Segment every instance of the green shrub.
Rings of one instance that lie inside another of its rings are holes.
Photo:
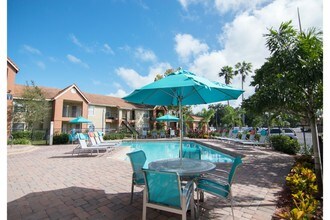
[[[315,219],[315,214],[317,209],[319,205],[319,201],[314,198],[314,195],[317,193],[318,189],[317,190],[316,176],[312,169],[308,168],[309,158],[301,157],[296,160],[298,161],[286,178],[286,183],[289,187],[292,193],[292,197],[293,205],[291,209],[279,215],[284,219],[295,219],[293,220]],[[308,165],[306,168],[305,165]]]
[[[281,152],[289,154],[295,154],[298,152],[299,152],[300,147],[298,141],[294,139],[290,139],[290,137],[282,135],[275,135],[270,137],[270,141],[274,149]]]
[[[65,133],[60,134],[54,135],[53,140],[53,144],[67,144],[69,140],[69,135]]]
[[[45,135],[45,131],[34,131],[32,134],[32,140],[43,140]]]
[[[111,140],[120,139],[124,139],[126,137],[126,133],[109,133],[111,134],[107,134],[103,136],[103,139],[106,140]]]
[[[30,140],[31,138],[31,131],[15,131],[13,132],[12,133],[13,139],[26,139]]]
[[[19,138],[17,139],[13,139],[10,144],[9,142],[8,144],[19,145],[30,145],[31,143],[32,142],[28,139],[23,138]]]
[[[319,203],[316,199],[311,196],[300,191],[297,194],[293,194],[293,198],[294,206],[291,210],[280,215],[281,217],[285,219],[302,220],[315,219],[315,213],[319,204]]]
[[[317,189],[316,176],[314,172],[310,169],[302,166],[302,164],[297,164],[296,166],[292,168],[291,172],[286,178],[287,185],[289,186],[291,190],[294,194],[300,192],[298,191],[302,191],[310,195],[313,195],[317,193]]]

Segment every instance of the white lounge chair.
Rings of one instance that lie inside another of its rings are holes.
[[[72,151],[72,155],[76,152],[74,151],[78,151],[78,155],[82,152],[90,152],[92,156],[93,151],[96,151],[98,155],[100,150],[104,150],[104,151],[108,152],[108,148],[105,146],[88,146],[86,142],[86,138],[83,134],[79,133],[78,132],[78,137],[79,145]]]
[[[122,140],[104,140],[103,137],[103,133],[101,132],[94,132],[95,139],[97,136],[98,138],[99,139],[101,143],[112,143],[110,144],[114,143],[118,144],[122,143]]]
[[[176,131],[171,129],[170,132],[170,138],[175,137],[176,137],[175,132]]]
[[[247,145],[260,146],[264,145],[268,145],[268,144],[266,140],[267,140],[268,135],[261,135],[259,139],[259,141],[250,141],[240,142],[240,144]]]

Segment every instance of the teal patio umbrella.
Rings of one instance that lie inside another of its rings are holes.
[[[69,123],[76,124],[88,123],[92,123],[93,122],[85,118],[80,116],[80,117],[75,118],[69,121]]]
[[[179,118],[176,117],[172,115],[166,114],[166,115],[156,118],[156,121],[164,121],[168,122],[172,121],[176,122],[179,121]]]
[[[180,118],[180,158],[182,158],[182,133],[183,129],[182,108],[183,105],[188,105],[205,104],[236,99],[245,91],[238,89],[236,89],[230,86],[211,81],[205,78],[197,76],[193,73],[182,69],[177,70],[179,71],[174,72],[159,80],[151,83],[133,91],[132,93],[125,97],[123,99],[129,102],[140,104],[174,106],[179,106]]]

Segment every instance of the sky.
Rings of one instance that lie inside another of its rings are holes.
[[[268,33],[270,28],[278,29],[281,23],[291,20],[294,26],[298,29],[297,8],[299,8],[303,31],[313,26],[323,31],[323,0],[248,0],[173,0],[169,1],[153,0],[92,0],[88,1],[74,0],[69,1],[65,0],[50,1],[40,0],[27,1],[19,0],[9,0],[7,4],[7,55],[21,68],[16,78],[16,83],[25,84],[32,80],[37,85],[62,89],[74,83],[84,92],[122,97],[136,89],[152,82],[157,74],[163,74],[166,69],[182,67],[208,79],[224,83],[224,78],[217,76],[223,66],[233,66],[238,62],[250,62],[254,70],[260,67],[269,55],[263,35]],[[246,78],[244,99],[253,94],[254,88],[249,86],[253,73]],[[241,88],[241,76],[234,76],[232,87]],[[240,98],[229,103],[236,108],[242,103]],[[194,108],[195,112],[206,106],[202,105]]]

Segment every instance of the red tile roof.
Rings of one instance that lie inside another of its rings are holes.
[[[110,106],[129,109],[150,108],[154,108],[150,106],[132,104],[127,102],[121,98],[103,95],[93,94],[87,93],[83,93],[83,94],[88,100],[92,105]],[[53,88],[48,87],[38,86],[44,93],[46,99],[51,100],[52,100],[63,92],[72,85],[69,86],[63,89]],[[15,93],[13,94],[14,98],[17,98],[22,96],[24,91],[25,85],[23,85],[15,84]]]

